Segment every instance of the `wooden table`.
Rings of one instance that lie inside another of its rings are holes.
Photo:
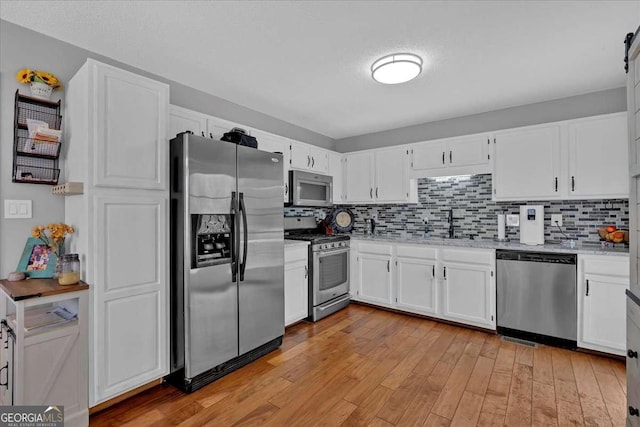
[[[81,281],[73,285],[60,285],[56,279],[39,279],[35,278],[16,281],[0,280],[0,287],[4,293],[11,297],[14,301],[18,301],[30,298],[48,296],[88,289],[89,285]]]

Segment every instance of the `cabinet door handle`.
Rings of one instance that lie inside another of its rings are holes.
[[[202,138],[203,137],[205,137],[205,134],[203,130],[201,133]]]
[[[387,265],[387,271],[390,272],[390,260],[388,260]]]
[[[376,198],[378,198],[378,187],[376,187],[376,191],[375,192]]]
[[[305,265],[305,275],[304,277],[305,279],[308,278],[308,267],[309,266]]]
[[[638,358],[638,352],[633,350],[629,349],[627,353],[627,356],[630,358]]]
[[[445,280],[447,278],[446,271],[446,266],[444,266],[443,269],[443,274]]]
[[[312,160],[311,166],[314,167],[315,163],[315,158],[313,157],[311,158]]]
[[[0,379],[0,386],[4,386],[8,391],[9,372],[8,370],[9,366],[9,362],[7,361],[5,365],[6,366],[1,367],[0,370],[0,377],[1,379],[2,374],[2,370],[6,372],[6,379],[7,380],[3,381]]]
[[[432,278],[435,278],[435,265],[433,265],[432,268]]]
[[[586,280],[586,296],[589,296],[589,280]]]
[[[451,149],[449,154],[450,164],[452,163],[452,151]]]
[[[636,416],[636,417],[640,416],[640,410],[637,408],[632,407],[634,406],[629,406],[629,415],[632,416]]]
[[[309,155],[307,156],[308,162],[307,166],[309,167],[311,163],[311,158]]]
[[[370,198],[373,199],[373,188],[370,188]]]
[[[573,175],[571,178],[572,183],[572,187],[571,191],[575,191],[575,178]]]
[[[558,177],[555,177],[555,192],[559,191],[558,190]]]
[[[289,195],[288,194],[289,189],[288,191],[288,185],[289,184],[285,183],[285,195]]]
[[[443,152],[442,155],[442,163],[444,166],[445,162],[445,152]]]

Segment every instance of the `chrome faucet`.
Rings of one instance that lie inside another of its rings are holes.
[[[449,226],[448,230],[449,238],[454,238],[454,233],[453,214],[453,209],[450,209],[448,213],[448,220]]]

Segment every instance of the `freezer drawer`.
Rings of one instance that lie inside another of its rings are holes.
[[[627,374],[627,398],[628,402],[627,407],[627,426],[636,427],[640,427],[640,299],[636,297],[634,298],[628,290],[628,296],[627,301],[627,358],[626,362]]]

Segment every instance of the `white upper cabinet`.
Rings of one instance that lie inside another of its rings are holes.
[[[559,125],[551,125],[512,130],[495,133],[495,150],[493,184],[494,194],[494,200],[544,200],[560,198],[561,185],[565,185],[560,176],[560,158],[561,152],[560,141],[561,129]]]
[[[316,172],[324,174],[328,174],[328,165],[329,161],[328,156],[328,151],[317,147],[295,141],[290,141],[290,168]]]
[[[207,115],[181,107],[173,105],[169,105],[169,139],[173,139],[179,133],[190,131],[199,136],[206,134],[207,130]]]
[[[408,189],[409,181],[407,170],[408,149],[404,148],[394,148],[390,149],[376,150],[375,155],[375,185],[374,194],[376,202],[406,201],[409,197]]]
[[[352,203],[372,203],[374,200],[374,179],[375,157],[372,152],[358,152],[345,155],[344,183],[346,199],[345,202]]]
[[[167,134],[168,126],[169,86],[165,84],[89,59],[77,75],[86,73],[86,77],[77,77],[73,83],[87,82],[84,91],[76,92],[80,96],[91,100],[87,103],[90,125],[89,138],[95,138],[93,154],[93,185],[103,187],[154,189],[161,190],[167,188],[168,166]]]
[[[483,134],[429,141],[410,145],[411,162],[410,167],[410,176],[415,178],[422,177],[430,177],[469,174],[490,173],[489,137]]]
[[[494,191],[493,198],[498,201],[525,200],[591,199],[629,198],[629,186],[626,172],[628,165],[626,113],[617,113],[499,132],[495,133],[493,179]]]
[[[569,187],[569,198],[587,199],[594,198],[629,198],[628,159],[628,134],[626,113],[608,115],[573,121],[569,125],[569,166],[567,180]]]
[[[382,203],[405,202],[412,200],[411,195],[416,188],[411,189],[408,173],[408,161],[409,151],[407,147],[393,148],[365,151],[345,154],[344,175],[345,197],[344,203]]]
[[[342,203],[343,199],[344,188],[343,183],[343,169],[342,154],[334,152],[328,152],[328,174],[333,177],[333,200],[334,204]]]

